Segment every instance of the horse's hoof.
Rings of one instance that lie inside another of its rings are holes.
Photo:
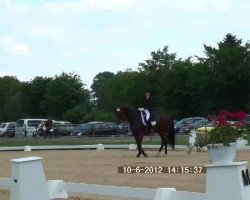
[[[167,156],[166,152],[165,154],[164,152],[163,156]]]
[[[158,158],[161,154],[161,152],[158,152],[156,155]]]
[[[137,158],[141,158],[140,157],[139,153],[138,155],[136,155]]]

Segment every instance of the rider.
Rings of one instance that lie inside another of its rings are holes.
[[[153,96],[152,98],[151,93],[148,89],[145,93],[144,108],[145,109],[149,111],[150,115],[149,120],[150,124],[150,128],[156,125],[156,121],[154,113],[155,102]]]
[[[45,124],[47,134],[48,134],[50,130],[51,130],[53,126],[53,122],[51,118],[52,117],[49,117]]]

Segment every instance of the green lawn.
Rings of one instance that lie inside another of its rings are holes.
[[[81,137],[83,138],[67,137],[62,137],[50,139],[50,138],[45,139],[39,138],[41,139],[36,140],[32,138],[0,138],[0,146],[4,147],[5,146],[22,146],[29,145],[33,146],[50,145],[78,145],[99,144],[135,144],[135,140],[132,136],[130,137],[120,137],[98,138],[89,138]],[[156,145],[160,144],[160,137],[158,136],[154,136],[150,137],[148,136],[144,136],[143,143],[144,144],[156,144]],[[188,136],[186,135],[177,135],[176,138],[176,144],[179,145],[186,145],[188,142]],[[248,141],[250,141],[250,134],[248,134]],[[249,142],[248,145],[250,145]]]
[[[51,138],[44,139],[40,138],[36,140],[37,139],[29,138],[0,138],[0,146],[4,147],[5,146],[22,146],[29,145],[33,146],[50,145],[77,145],[98,144],[132,144],[136,142],[132,136],[130,137],[120,137],[98,138],[88,138],[62,137],[50,139]],[[149,137],[150,136],[145,136],[143,140],[143,144],[160,144],[160,138],[159,136],[155,136]],[[176,144],[181,145],[186,145],[188,142],[188,136],[176,136]]]

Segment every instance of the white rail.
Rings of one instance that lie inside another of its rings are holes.
[[[73,192],[89,194],[102,195],[111,196],[124,197],[131,198],[150,199],[154,199],[156,193],[156,189],[137,188],[127,187],[119,187],[107,185],[106,186],[102,185],[91,184],[77,183],[65,182],[61,182],[63,183],[59,183],[59,186],[60,190],[69,192]]]
[[[6,187],[11,189],[11,200],[37,200],[66,199],[68,198],[68,192],[73,192],[98,195],[117,196],[119,197],[158,200],[250,200],[250,181],[248,175],[244,178],[243,174],[248,174],[247,166],[247,162],[232,162],[221,164],[213,164],[207,165],[206,193],[201,193],[177,191],[173,188],[164,188],[152,189],[142,188],[120,187],[107,185],[105,186],[101,185],[78,183],[64,182],[61,180],[52,180],[46,181],[42,165],[41,158],[37,157],[28,157],[26,158],[12,159],[11,175],[11,179],[5,178],[0,179],[0,187]]]
[[[9,178],[0,178],[0,188],[3,187],[9,188],[10,187],[10,183],[11,179]]]

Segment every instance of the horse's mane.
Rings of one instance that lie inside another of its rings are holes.
[[[125,105],[121,107],[123,109],[124,113],[126,116],[126,117],[129,121],[133,121],[138,120],[138,110],[130,106]]]

